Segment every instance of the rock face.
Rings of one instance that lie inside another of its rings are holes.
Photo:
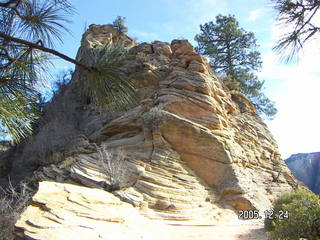
[[[304,153],[294,154],[292,155],[287,159],[285,161],[292,172],[297,179],[301,181],[308,186],[310,190],[317,194],[320,194],[320,154],[319,152],[315,152],[313,153]]]
[[[138,89],[139,104],[126,111],[112,112],[100,112],[77,93],[82,74],[80,68],[76,71],[70,84],[51,104],[36,134],[11,154],[8,174],[13,180],[39,169],[32,175],[37,179],[81,184],[85,186],[109,190],[122,201],[130,203],[139,209],[145,209],[140,213],[151,219],[186,220],[213,216],[212,210],[222,206],[231,207],[236,210],[255,209],[263,211],[270,208],[271,202],[283,192],[291,190],[296,181],[282,160],[275,141],[253,106],[242,94],[228,91],[219,79],[213,75],[205,58],[196,53],[187,40],[174,40],[171,44],[163,42],[144,43],[137,45],[131,41],[130,54],[144,56],[142,61],[129,61],[125,67],[129,75],[134,78]],[[43,218],[34,216],[54,215],[55,208],[59,209],[62,205],[49,207],[30,206],[17,224],[23,231],[22,235],[32,238],[52,233],[41,227],[35,232],[34,225]],[[97,47],[108,39],[117,40],[117,33],[105,26],[93,25],[84,35],[77,59],[83,59],[90,47]],[[34,201],[42,203],[47,200],[40,183],[39,193]],[[63,192],[64,200],[51,192],[53,198],[58,197],[63,205],[68,196]],[[56,224],[64,225],[64,220],[55,219]],[[80,230],[86,232],[92,227],[88,221],[88,228]],[[105,192],[106,202],[111,195]],[[86,218],[99,218],[100,214]],[[122,219],[118,215],[114,219]]]
[[[33,198],[33,202],[24,213],[16,224],[16,235],[23,239],[63,239],[108,240],[117,239],[121,240],[132,239],[165,239],[165,232],[161,230],[161,225],[155,226],[142,216],[139,213],[132,205],[122,202],[112,194],[102,190],[73,185],[50,182],[40,182],[38,192]],[[141,231],[142,228],[150,229],[150,231]]]

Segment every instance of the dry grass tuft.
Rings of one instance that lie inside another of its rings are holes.
[[[21,213],[25,210],[32,196],[32,190],[28,187],[26,183],[21,183],[19,187],[15,188],[10,184],[9,188],[5,189],[0,187],[0,240],[12,239],[13,229],[14,231],[14,225],[19,218]]]
[[[107,179],[108,191],[112,191],[119,190],[126,184],[126,180],[128,173],[125,157],[124,153],[122,151],[118,151],[114,153],[112,153],[105,148],[103,147],[98,147],[96,146],[98,152],[99,166],[100,164],[107,177]]]

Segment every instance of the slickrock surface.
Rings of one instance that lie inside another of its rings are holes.
[[[79,68],[75,73],[72,81],[65,91],[58,96],[47,111],[45,123],[40,126],[37,134],[11,156],[12,162],[8,168],[11,179],[17,179],[24,173],[34,171],[39,162],[52,163],[36,171],[33,176],[39,180],[48,180],[81,184],[85,186],[110,190],[110,175],[102,161],[103,149],[112,154],[114,159],[122,156],[123,161],[111,160],[116,171],[111,174],[119,179],[121,189],[111,192],[123,201],[110,206],[110,211],[117,212],[119,208],[135,210],[123,202],[131,203],[144,216],[150,219],[175,221],[203,219],[213,220],[217,218],[217,208],[223,214],[229,212],[231,207],[236,210],[255,209],[263,211],[271,207],[271,202],[282,192],[291,190],[296,181],[282,160],[275,141],[260,117],[255,113],[255,109],[245,96],[236,92],[229,92],[217,78],[213,75],[205,58],[195,52],[193,48],[187,40],[175,40],[171,43],[159,42],[136,44],[127,38],[131,54],[143,56],[142,60],[129,61],[125,67],[128,74],[134,78],[138,90],[139,104],[126,111],[113,113],[105,112],[98,113],[94,106],[77,94],[80,90],[76,87],[83,76]],[[82,40],[82,45],[78,53],[78,59],[90,63],[87,52],[92,47],[98,48],[105,41],[116,41],[121,37],[109,26],[91,25]],[[25,236],[37,239],[44,234],[61,234],[39,227],[35,232],[34,225],[42,225],[40,215],[46,215],[47,211],[35,206],[30,206],[17,225],[23,226]],[[95,220],[102,217],[97,209],[97,216],[86,217],[85,206],[81,206],[81,214],[70,222],[80,236],[92,231],[98,236],[101,232],[91,225],[93,221],[106,224],[107,220]],[[52,205],[50,216],[65,204],[66,195],[52,194],[52,201],[61,201],[57,209]],[[64,226],[67,221],[56,219],[51,224],[70,230],[69,225]],[[123,219],[123,214],[109,216],[108,219]],[[105,192],[105,200],[107,205],[111,195]],[[79,218],[86,220],[81,228]],[[70,196],[74,196],[73,190],[78,188],[70,188]],[[47,148],[46,152],[40,147],[42,143]]]
[[[150,220],[140,215],[138,211],[132,205],[123,202],[110,193],[102,190],[68,184],[64,184],[52,182],[40,182],[39,190],[33,198],[33,201],[26,211],[22,214],[20,219],[16,224],[16,236],[19,239],[31,239],[54,240],[60,239],[77,240],[83,239],[86,240],[130,240],[195,240],[219,240],[223,239],[254,240],[254,239],[265,240],[266,236],[261,223],[254,221],[245,222],[237,221],[234,215],[225,216],[221,216],[218,222],[207,221],[195,222],[180,222],[172,223],[156,220]]]
[[[113,195],[103,190],[95,189],[68,184],[64,184],[51,182],[40,182],[39,190],[33,198],[32,204],[28,208],[21,216],[20,220],[16,224],[17,229],[16,234],[24,239],[40,239],[53,240],[60,239],[73,240],[77,239],[94,240],[98,239],[109,240],[119,239],[124,240],[133,239],[165,239],[166,231],[161,231],[162,225],[157,226],[157,236],[152,232],[147,231],[148,228],[155,229],[154,224],[142,217],[132,205],[123,202]]]

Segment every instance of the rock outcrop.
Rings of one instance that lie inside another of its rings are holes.
[[[303,182],[306,186],[308,186],[310,190],[317,194],[320,194],[320,154],[319,152],[316,152],[312,153],[300,153],[291,155],[288,159],[285,160],[285,161],[295,177],[299,180]]]
[[[253,106],[242,94],[228,91],[220,80],[212,74],[206,59],[197,53],[187,40],[174,40],[171,44],[162,42],[136,44],[131,41],[130,54],[143,56],[143,60],[131,61],[125,66],[129,75],[135,79],[135,84],[138,89],[139,104],[126,111],[110,112],[98,112],[95,107],[78,94],[78,84],[82,76],[80,68],[76,71],[70,84],[52,103],[37,132],[27,143],[19,147],[10,158],[14,160],[10,163],[8,174],[14,179],[38,169],[33,175],[35,179],[70,183],[109,190],[123,202],[116,200],[108,193],[100,193],[107,197],[96,205],[99,210],[102,204],[110,205],[108,198],[117,203],[115,209],[119,208],[120,204],[129,208],[126,202],[141,210],[141,214],[151,219],[184,220],[207,217],[213,217],[214,209],[222,207],[231,207],[236,210],[257,209],[263,211],[270,208],[272,201],[285,191],[291,191],[296,181],[281,158],[275,141]],[[53,188],[65,189],[65,193],[57,194],[43,188],[40,183],[40,188],[34,200],[37,206],[31,205],[16,225],[23,231],[18,234],[34,239],[51,233],[49,224],[65,225],[65,220],[55,218],[53,213],[64,206],[65,200],[81,187],[63,187],[53,183]],[[77,59],[82,59],[91,47],[97,47],[108,39],[117,40],[117,32],[111,31],[109,26],[92,25],[84,35]],[[84,205],[72,226],[85,234],[92,228],[89,221],[106,222],[97,209],[97,216],[87,215]],[[42,191],[48,191],[58,204],[49,205],[50,201]],[[87,228],[78,226],[78,219],[85,217],[88,222]],[[114,172],[109,171],[105,161],[109,155]],[[123,216],[111,215],[107,217],[111,222],[115,219],[121,220]],[[119,181],[117,186],[112,185],[111,179]],[[88,199],[84,195],[80,197],[85,203]],[[47,223],[45,218],[50,218],[53,222]],[[100,234],[99,230],[94,230],[96,234]]]

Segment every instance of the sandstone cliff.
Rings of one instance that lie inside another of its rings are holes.
[[[289,158],[285,160],[289,168],[297,179],[301,181],[308,186],[310,190],[317,194],[320,194],[320,154],[319,152],[315,152],[313,153],[304,153],[294,154],[289,157]]]
[[[47,112],[36,133],[24,143],[0,157],[5,168],[0,175],[2,184],[6,183],[7,175],[17,182],[31,174],[38,181],[55,181],[48,190],[41,186],[33,201],[16,225],[20,229],[19,236],[28,239],[61,239],[63,232],[71,227],[84,234],[88,234],[86,239],[99,239],[104,233],[92,226],[92,221],[109,222],[125,221],[123,215],[116,213],[121,206],[131,212],[136,211],[150,219],[187,220],[206,217],[213,218],[217,213],[216,209],[231,208],[236,210],[247,209],[257,209],[263,211],[270,208],[272,202],[281,192],[291,190],[296,181],[281,158],[275,141],[260,117],[256,113],[254,107],[242,94],[228,91],[219,80],[213,75],[205,58],[195,52],[193,48],[187,40],[175,40],[170,43],[157,41],[150,43],[136,44],[127,38],[131,54],[144,56],[140,61],[128,61],[125,67],[128,74],[134,78],[138,93],[139,103],[126,111],[111,112],[99,111],[79,93],[79,83],[83,76],[80,69],[76,70],[71,83],[47,108]],[[115,174],[119,179],[118,189],[112,192],[118,199],[106,194],[101,202],[91,196],[81,195],[82,203],[78,202],[80,188],[71,186],[66,183],[111,190],[110,173],[101,161],[106,151],[114,158],[122,158],[121,163],[114,162]],[[105,41],[117,41],[119,35],[117,31],[106,25],[92,25],[84,35],[78,55],[79,60],[84,59],[90,48],[97,47]],[[104,213],[101,205],[114,205],[113,213]],[[69,208],[68,201],[79,203],[79,209]],[[72,224],[67,220],[72,214],[77,216],[72,220]],[[134,210],[128,203],[137,208]]]

